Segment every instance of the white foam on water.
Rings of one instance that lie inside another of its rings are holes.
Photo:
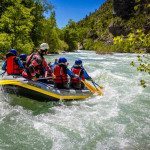
[[[0,101],[0,126],[5,123],[7,126],[7,121],[11,121],[9,123],[10,131],[12,132],[8,138],[14,138],[12,141],[16,144],[20,142],[19,136],[22,134],[25,136],[23,145],[27,145],[33,149],[37,149],[37,144],[40,149],[49,149],[48,143],[52,142],[51,147],[52,150],[62,150],[85,149],[95,149],[99,150],[110,149],[118,149],[123,150],[135,147],[138,148],[140,142],[146,143],[150,129],[148,124],[150,120],[148,116],[145,116],[149,113],[148,100],[144,104],[145,97],[149,96],[148,92],[138,85],[138,80],[142,78],[143,74],[135,72],[135,70],[131,71],[131,69],[128,65],[130,61],[135,59],[136,55],[123,54],[105,55],[98,55],[93,52],[88,56],[86,55],[90,52],[85,52],[79,51],[79,53],[68,53],[63,55],[70,59],[72,64],[77,57],[82,58],[85,66],[96,83],[104,85],[104,96],[97,96],[95,95],[83,101],[74,101],[67,104],[62,102],[62,104],[56,106],[50,107],[48,112],[36,115],[32,115],[32,110],[29,110],[20,106],[12,106],[7,102],[2,99]],[[3,145],[8,146],[3,141],[0,136],[0,140]],[[8,134],[7,130],[2,134]],[[140,95],[144,99],[139,99]],[[20,127],[23,129],[21,134]],[[131,129],[131,133],[127,131]],[[18,132],[14,130],[16,128]]]

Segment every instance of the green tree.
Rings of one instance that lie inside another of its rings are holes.
[[[32,21],[34,17],[31,14],[32,8],[30,8],[30,9],[21,4],[22,0],[11,0],[12,5],[7,7],[6,9],[1,16],[0,21],[0,36],[6,37],[6,34],[9,38],[10,43],[7,45],[10,45],[10,48],[15,48],[21,51],[25,52],[31,50],[33,47],[34,46],[31,39],[30,38],[30,33],[33,26],[33,25]],[[2,41],[8,43],[5,40],[5,38],[2,38]],[[4,48],[6,47],[1,47]],[[5,31],[5,35],[4,33]],[[7,37],[6,39],[7,41]],[[0,42],[1,44],[1,40]]]
[[[33,22],[33,26],[31,34],[31,38],[34,43],[34,44],[36,47],[39,46],[40,43],[43,42],[43,38],[44,38],[41,32],[42,32],[42,31],[45,26],[43,24],[43,20],[45,20],[44,14],[47,13],[51,12],[53,9],[53,5],[49,2],[51,1],[45,0],[31,0],[34,1],[33,10],[32,8],[31,15],[35,16],[34,17]]]
[[[44,26],[43,25],[43,20],[45,19],[44,15],[45,13],[49,13],[53,8],[53,5],[49,2],[51,1],[45,0],[22,0],[22,4],[26,7],[28,8],[32,8],[31,15],[34,16],[34,17],[32,21],[33,25],[30,36],[35,46],[36,47],[40,46],[39,45],[43,40],[43,36],[41,32],[42,32]]]
[[[80,27],[82,28],[77,28],[78,37],[78,41],[81,46],[83,47],[84,43],[84,38],[85,40],[89,29],[86,27]]]
[[[60,31],[57,27],[55,15],[55,12],[53,11],[48,19],[46,19],[43,21],[44,27],[42,31],[43,35],[43,41],[44,41],[48,43],[50,47],[50,52],[53,53],[58,53],[60,51],[65,50],[63,49],[67,48],[67,44],[62,40],[60,38]]]
[[[68,44],[69,48],[68,46],[68,51],[72,51],[78,48],[79,35],[77,31],[78,29],[76,23],[74,21],[70,19],[68,22],[67,26],[63,30],[64,41]]]

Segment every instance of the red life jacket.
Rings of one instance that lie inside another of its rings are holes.
[[[16,58],[16,56],[11,56],[6,59],[7,69],[6,68],[7,72],[8,75],[14,74],[15,75],[20,75],[22,72],[23,71],[19,66],[15,60]]]
[[[34,53],[30,54],[32,55],[27,56],[26,65],[28,68],[31,62],[32,56],[33,58]]]
[[[85,79],[82,73],[82,68],[74,68],[74,66],[71,70],[74,74],[79,76],[82,80],[86,80]],[[71,81],[73,83],[80,83],[82,81],[78,78],[72,78]]]
[[[38,53],[33,53],[27,57],[27,61],[26,62],[27,70],[30,65],[33,66],[34,70],[34,74],[38,75],[41,76],[39,75],[44,75],[44,69],[48,69],[46,68],[47,66],[46,67],[47,63],[45,63],[45,59],[41,57],[40,57]],[[32,76],[30,72],[28,72],[29,77],[31,75]],[[40,61],[38,60],[41,59]]]
[[[65,73],[63,67],[62,66],[56,65],[54,68],[54,73],[55,77],[54,82],[57,83],[64,83],[68,82],[67,74]]]

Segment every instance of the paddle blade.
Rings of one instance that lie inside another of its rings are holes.
[[[101,88],[98,84],[93,81],[92,82],[93,84],[97,90],[97,94],[98,93],[101,95],[103,95],[103,88]]]
[[[93,93],[97,92],[96,91],[94,87],[87,82],[82,80],[82,81],[87,88]]]
[[[103,92],[103,90],[101,88],[97,87],[96,90],[97,88],[97,93],[100,95],[104,95]]]
[[[100,89],[96,88],[89,83],[85,81],[81,80],[84,84],[91,92],[95,94],[96,93],[100,95],[103,95],[103,93]]]

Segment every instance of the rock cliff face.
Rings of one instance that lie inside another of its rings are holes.
[[[149,4],[148,0],[113,0],[113,18],[111,23],[109,26],[109,32],[114,36],[127,35],[131,30],[132,29],[144,29],[146,34],[146,32],[149,32],[150,27],[149,21],[150,23],[150,17],[149,19],[148,14],[150,14],[150,9],[149,11],[148,4]]]
[[[129,20],[130,18],[134,13],[135,0],[113,0],[113,14],[114,18],[113,20],[109,26],[109,32],[114,36],[127,35],[130,31],[130,29],[124,27],[123,23],[122,23],[123,21],[121,20]]]
[[[134,12],[135,0],[113,0],[113,5],[114,13],[113,11],[114,15],[115,15],[120,17],[124,19],[129,19],[130,17]]]
[[[109,32],[114,36],[127,35],[127,33],[123,26],[118,24],[115,24],[112,22],[109,27]]]

